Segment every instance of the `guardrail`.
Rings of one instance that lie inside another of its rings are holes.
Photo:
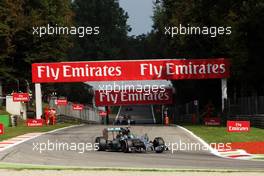
[[[74,104],[70,102],[69,101],[68,105],[64,106],[57,106],[53,107],[55,108],[58,115],[59,116],[65,116],[73,118],[80,119],[82,121],[87,122],[100,123],[101,121],[101,119],[99,115],[97,110],[93,108],[86,106],[82,109],[84,110],[73,110],[72,105]]]

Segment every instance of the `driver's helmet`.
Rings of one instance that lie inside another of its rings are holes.
[[[130,134],[130,130],[127,128],[122,128],[122,131],[121,131],[123,135],[129,135]]]

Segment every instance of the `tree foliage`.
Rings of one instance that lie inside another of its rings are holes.
[[[184,58],[204,58],[221,57],[230,58],[232,62],[232,75],[230,81],[231,85],[231,89],[237,87],[241,90],[241,94],[248,94],[245,90],[253,92],[263,92],[264,84],[264,74],[261,68],[264,65],[262,48],[264,40],[263,30],[264,32],[264,2],[261,0],[247,0],[239,1],[219,0],[215,1],[209,0],[162,0],[155,5],[153,20],[154,22],[153,28],[154,38],[158,39],[160,42],[155,44],[159,45],[160,51],[164,57],[173,58],[177,57]],[[164,35],[164,26],[179,26],[180,24],[193,26],[232,26],[232,34],[227,36],[224,35],[213,38],[209,36],[197,35],[179,35],[173,38]]]
[[[68,26],[72,24],[73,13],[71,9],[71,4],[70,0],[44,0],[40,1],[36,0],[2,0],[0,3],[0,54],[1,70],[3,70],[5,74],[4,75],[11,77],[30,78],[31,63],[44,61],[47,62],[54,61],[66,58],[67,51],[71,45],[71,37],[64,35],[48,35],[41,37],[37,35],[33,35],[33,27],[47,26],[47,24],[54,25]]]
[[[127,32],[131,29],[127,24],[128,15],[119,5],[118,0],[88,0],[75,0],[74,2],[75,22],[76,26],[89,26],[93,27],[98,26],[100,31],[100,35],[93,35],[81,38],[76,36],[75,41],[75,46],[70,54],[70,58],[73,60],[94,60],[115,59],[122,58],[125,48],[123,47],[127,41]]]

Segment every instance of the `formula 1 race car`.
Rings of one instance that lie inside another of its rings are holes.
[[[116,125],[135,125],[136,124],[135,120],[132,120],[130,115],[122,115],[124,116],[120,116],[116,119],[115,120],[113,124]]]
[[[118,127],[116,128],[105,128],[103,131],[103,136],[101,137],[96,137],[95,142],[96,143],[98,143],[98,147],[99,147],[98,151],[121,151],[126,153],[133,152],[139,152],[154,151],[157,153],[161,153],[166,150],[168,149],[165,145],[164,139],[160,137],[156,137],[153,141],[150,141],[146,133],[144,136],[138,137],[136,136],[131,133],[128,127],[124,128],[122,127]]]

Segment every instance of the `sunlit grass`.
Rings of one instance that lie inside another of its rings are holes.
[[[254,128],[256,127],[251,127],[250,131],[248,132],[232,132],[234,133],[227,132],[227,131],[226,127],[218,127],[195,125],[197,126],[187,125],[183,126],[195,134],[203,139],[207,142],[210,143],[214,143],[214,142],[218,143],[220,142],[224,143],[233,142],[251,142],[256,141],[254,142],[260,141],[264,141],[264,129]]]

